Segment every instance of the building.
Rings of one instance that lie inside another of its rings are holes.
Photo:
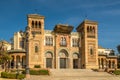
[[[99,69],[106,69],[107,68],[112,69],[117,68],[117,57],[112,49],[107,49],[100,46],[98,46],[98,59]]]
[[[14,46],[13,50],[8,51],[13,58],[13,59],[11,62],[11,66],[13,66],[13,68],[17,67],[18,62],[20,62],[22,66],[25,66],[26,64],[25,57],[26,57],[25,53],[28,52],[29,56],[28,59],[28,64],[30,68],[34,68],[37,65],[41,66],[41,68],[49,68],[60,69],[64,68],[71,69],[89,69],[94,68],[96,69],[101,68],[101,65],[114,65],[114,67],[109,66],[108,68],[116,68],[117,63],[117,59],[116,56],[111,57],[108,57],[101,55],[98,54],[99,47],[98,46],[98,23],[95,21],[88,20],[84,20],[76,29],[76,32],[72,32],[72,31],[74,27],[70,25],[62,24],[56,24],[53,30],[45,30],[44,27],[44,21],[45,17],[37,14],[29,14],[27,17],[27,26],[25,31],[23,32],[21,31],[14,34]],[[100,63],[103,61],[103,57],[107,64],[104,63]],[[102,67],[102,69],[105,69],[107,67]],[[107,58],[108,60],[108,63],[107,60],[106,62]],[[111,61],[109,61],[109,60],[113,60]]]
[[[0,51],[1,49],[6,50],[11,50],[11,43],[8,42],[4,40],[0,40]]]

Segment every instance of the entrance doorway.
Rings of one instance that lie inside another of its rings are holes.
[[[79,64],[80,66],[79,62],[79,58],[77,53],[74,53],[73,56],[73,68],[75,69],[79,68]]]
[[[60,68],[66,68],[66,58],[60,58]]]
[[[62,49],[59,53],[59,67],[62,68],[68,68],[69,66],[68,59],[68,55],[67,51],[63,49],[63,51]]]
[[[78,68],[78,59],[73,59],[73,68],[76,69]]]
[[[52,68],[52,58],[46,58],[46,68]]]
[[[45,56],[46,56],[46,68],[52,68],[53,64],[53,57],[51,52],[47,52]]]

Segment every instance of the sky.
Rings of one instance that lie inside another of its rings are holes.
[[[45,16],[45,29],[48,30],[53,30],[53,29],[55,25],[60,23],[63,24],[67,24],[75,26],[73,31],[75,31],[77,26],[84,20],[86,19],[96,21],[98,22],[98,40],[99,45],[105,48],[110,48],[116,50],[116,46],[120,44],[120,0],[1,0],[0,3],[0,40],[5,40],[10,41],[10,38],[13,37],[14,33],[18,31],[23,30],[24,32],[26,25],[27,27],[27,14],[39,14]],[[117,51],[116,52],[117,54]]]

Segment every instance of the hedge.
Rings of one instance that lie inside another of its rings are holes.
[[[115,70],[113,73],[116,75],[120,75],[120,70]]]
[[[25,75],[23,74],[9,73],[7,72],[1,72],[1,77],[3,78],[16,79],[21,79],[25,78]]]
[[[49,75],[49,71],[47,70],[30,70],[30,75]],[[24,74],[25,74],[25,71],[21,72]]]
[[[39,65],[35,65],[34,68],[41,68],[41,66]]]

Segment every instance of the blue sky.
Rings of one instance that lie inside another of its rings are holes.
[[[98,25],[99,29],[98,31],[99,39],[99,45],[104,46],[102,47],[116,49],[116,47],[119,43],[120,45],[120,0],[1,0],[0,3],[0,39],[3,39],[9,41],[12,36],[13,36],[14,32],[21,30],[25,31],[24,30],[27,25],[27,21],[26,16],[28,14],[33,14],[35,13],[40,14],[45,16],[45,29],[49,29],[52,30],[56,24],[60,23],[65,24],[73,25],[75,31],[75,29],[83,20],[87,19],[96,21],[100,24]]]

